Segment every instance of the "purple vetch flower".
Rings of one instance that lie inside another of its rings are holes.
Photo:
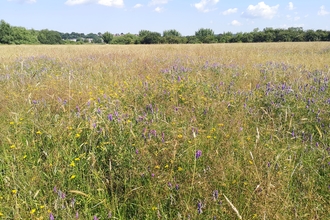
[[[112,114],[108,114],[108,119],[109,121],[113,121],[113,115]]]
[[[80,112],[80,110],[79,106],[76,106],[77,113],[78,112]]]
[[[156,175],[153,173],[150,175],[153,177]]]
[[[155,137],[157,137],[157,133],[156,130],[150,130],[150,134],[154,136]]]
[[[76,213],[75,218],[78,219],[79,218],[79,214],[77,210]]]
[[[164,144],[165,140],[165,135],[163,131],[162,133],[162,141]]]
[[[215,202],[218,198],[218,190],[214,190],[213,193],[213,197]]]
[[[49,218],[50,220],[54,220],[55,218],[53,214],[51,213],[50,212]]]
[[[99,220],[99,218],[95,215],[93,218],[93,220]]]
[[[172,186],[171,182],[167,182],[169,183],[167,184],[169,188],[172,188]]]
[[[180,186],[179,188],[179,184],[176,184],[175,187],[176,190],[179,190]]]
[[[53,190],[56,194],[57,192],[57,188],[58,187],[54,186]]]
[[[197,150],[195,156],[196,159],[200,158],[202,154],[202,151],[201,150]]]
[[[33,100],[32,102],[33,104],[37,104],[39,102],[37,100]]]
[[[201,202],[198,202],[197,206],[198,214],[202,214],[202,208],[203,206]]]
[[[139,154],[139,150],[137,148],[135,151],[136,154]]]

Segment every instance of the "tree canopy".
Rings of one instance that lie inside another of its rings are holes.
[[[94,43],[119,44],[179,44],[214,43],[232,43],[269,42],[292,42],[315,41],[330,41],[330,31],[324,30],[308,30],[304,31],[302,27],[291,27],[286,29],[278,28],[265,28],[261,31],[258,27],[249,32],[240,32],[236,33],[226,32],[215,34],[213,30],[208,28],[201,28],[195,32],[195,34],[191,36],[184,36],[178,31],[174,29],[164,30],[162,36],[160,33],[147,30],[140,30],[137,35],[128,33],[126,34],[113,34],[107,31],[102,34],[101,32],[87,34],[74,32],[68,33],[62,33],[57,31],[45,29],[40,31],[31,29],[31,30],[26,29],[23,27],[17,27],[13,26],[1,19],[0,24],[0,44],[78,44]]]

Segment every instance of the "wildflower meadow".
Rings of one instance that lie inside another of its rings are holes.
[[[326,42],[302,43],[218,44],[201,45],[116,45],[0,46],[0,219],[231,219],[330,219],[330,92],[329,88],[330,72],[330,44]]]

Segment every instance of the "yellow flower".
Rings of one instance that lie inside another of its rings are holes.
[[[78,161],[80,160],[80,158],[76,158],[73,160]]]
[[[17,192],[16,188],[15,190],[14,188],[11,192],[14,194],[18,193]]]
[[[36,134],[41,135],[42,133],[39,129],[36,133]]]
[[[225,125],[223,123],[219,123],[218,125],[219,127],[223,127]]]
[[[160,166],[156,165],[155,168],[156,169],[160,169]]]
[[[212,137],[209,135],[208,134],[207,139],[210,139]]]
[[[178,167],[178,170],[179,172],[184,170],[183,169],[182,167]]]
[[[15,149],[16,147],[14,144],[10,146],[11,149]]]
[[[12,121],[8,124],[13,125],[16,123]]]
[[[75,167],[75,162],[73,160],[70,164],[71,167]]]
[[[30,214],[32,214],[36,212],[36,209],[32,209],[30,212]]]
[[[76,178],[76,175],[71,175],[70,179],[72,180],[72,179]]]
[[[80,136],[80,134],[78,133],[74,136],[77,138],[81,137]]]
[[[45,206],[43,205],[41,205],[40,208],[41,209],[45,208]]]
[[[166,163],[165,168],[168,168],[170,166],[167,164]]]
[[[184,135],[181,134],[177,135],[177,137],[181,139],[183,136]]]
[[[252,166],[253,162],[253,161],[249,160],[249,162]]]
[[[24,154],[23,159],[26,159],[27,157],[27,155],[25,155]]]
[[[158,209],[157,207],[153,206],[152,209],[154,211]]]
[[[0,216],[3,216],[4,215],[1,211],[0,214]]]

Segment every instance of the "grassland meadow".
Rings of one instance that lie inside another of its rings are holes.
[[[329,88],[330,66],[330,44],[326,42],[301,43],[219,44],[211,45],[120,45],[0,46],[0,219],[203,219],[330,219],[330,92]]]

